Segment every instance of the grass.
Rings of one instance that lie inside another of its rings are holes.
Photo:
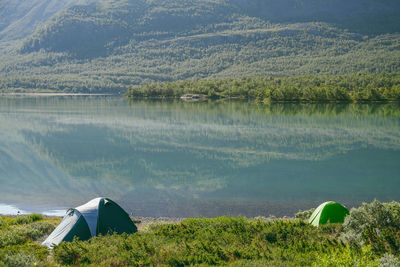
[[[206,266],[359,266],[398,266],[400,253],[399,247],[400,221],[400,203],[383,203],[375,201],[356,209],[352,209],[344,224],[329,224],[317,228],[312,226],[302,219],[274,219],[261,217],[250,219],[239,217],[197,218],[187,219],[177,223],[150,224],[137,233],[131,234],[99,236],[84,242],[78,240],[68,243],[62,243],[51,252],[38,244],[54,227],[61,219],[47,219],[37,215],[16,218],[0,217],[0,266],[30,266],[35,264],[39,266],[66,266],[70,265],[97,266],[187,266],[191,265]],[[305,212],[296,216],[302,218]]]
[[[32,214],[27,216],[9,217],[0,217],[0,266],[31,266],[39,262],[45,263],[50,252],[38,243],[47,235],[51,233],[60,221],[60,219],[45,219],[40,215],[36,214]]]

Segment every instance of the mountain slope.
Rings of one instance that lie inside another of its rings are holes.
[[[223,30],[231,30],[236,26],[235,22],[238,18],[242,19],[251,18],[257,21],[247,21],[241,29],[260,27],[264,28],[267,23],[286,23],[309,22],[315,21],[333,23],[339,27],[352,25],[353,31],[361,33],[370,32],[389,33],[400,30],[400,24],[397,20],[400,16],[400,2],[389,0],[382,1],[366,0],[359,0],[350,2],[343,0],[326,0],[322,1],[310,0],[285,0],[251,1],[235,0],[227,1],[171,0],[159,2],[138,0],[134,1],[108,1],[78,6],[70,8],[43,27],[31,38],[26,41],[21,51],[30,52],[42,49],[55,52],[71,52],[80,56],[89,55],[98,56],[117,46],[126,44],[131,40],[137,41],[153,38],[158,40],[175,36],[185,36],[198,33],[212,33]]]
[[[88,1],[80,0],[15,0],[11,1],[5,0],[0,0],[0,40],[14,40],[23,38],[33,33],[40,24],[48,21],[49,18],[61,11],[72,5],[80,2],[83,3]]]
[[[129,85],[160,81],[195,78],[253,76],[267,75],[338,74],[356,72],[400,72],[400,2],[392,0],[354,0],[350,2],[343,0],[177,0],[154,1],[150,0],[105,0],[70,6],[50,19],[19,45],[14,47],[14,52],[0,56],[0,90],[31,89],[45,89],[69,91],[124,91]]]
[[[251,1],[245,0],[231,0],[251,15],[275,22],[292,22],[321,21],[343,26],[352,30],[365,33],[384,33],[400,31],[398,18],[400,14],[400,5],[399,1],[393,0],[384,0],[380,1],[374,0],[296,0],[255,0]]]
[[[232,23],[230,17],[235,15],[234,10],[228,10],[232,7],[223,2],[193,1],[168,1],[158,2],[137,0],[139,1],[107,1],[72,7],[50,21],[36,32],[32,37],[25,41],[21,52],[33,52],[42,49],[53,52],[69,52],[79,57],[92,56],[102,56],[105,52],[131,41],[140,41],[151,39],[163,39],[167,37],[171,38],[177,35],[186,35],[196,32],[204,32],[198,28],[223,22]]]

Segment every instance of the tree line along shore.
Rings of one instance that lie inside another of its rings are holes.
[[[328,224],[315,227],[307,222],[312,210],[297,213],[294,218],[259,217],[255,218],[233,217],[203,218],[192,218],[183,220],[161,221],[150,222],[139,227],[139,232],[132,234],[98,236],[85,241],[62,242],[51,251],[40,244],[62,219],[50,218],[35,214],[24,216],[0,216],[0,266],[129,266],[190,266],[194,265],[209,266],[359,266],[400,266],[400,203],[396,202],[385,203],[374,201],[352,209],[343,224]]]
[[[187,94],[197,94],[203,97],[212,98],[229,98],[250,99],[261,102],[373,102],[400,101],[400,73],[395,73],[369,74],[358,73],[346,75],[324,75],[281,77],[248,77],[237,79],[230,78],[222,79],[184,80],[172,82],[153,83],[140,86],[133,86],[126,92],[126,96],[131,99],[136,98],[177,98]]]

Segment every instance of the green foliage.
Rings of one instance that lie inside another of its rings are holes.
[[[18,216],[13,218],[1,217],[0,218],[0,229],[4,227],[6,227],[12,225],[24,224],[28,224],[39,221],[43,220],[43,216],[42,215],[33,213],[26,216]]]
[[[59,264],[73,264],[106,265],[113,263],[120,265],[158,265],[181,266],[204,264],[202,265],[221,265],[229,263],[240,263],[253,265],[258,262],[268,262],[273,265],[297,266],[317,264],[316,257],[321,254],[325,261],[329,263],[329,255],[334,252],[343,254],[343,259],[351,253],[353,262],[371,262],[374,256],[361,253],[348,252],[350,248],[336,241],[333,235],[322,229],[313,227],[303,221],[293,220],[267,220],[222,217],[210,219],[191,219],[185,220],[178,224],[168,224],[156,225],[144,234],[96,237],[86,242],[75,241],[71,243],[62,243],[54,249],[54,257]],[[331,228],[340,229],[335,224]]]
[[[37,214],[34,213],[27,216],[20,216],[15,219],[15,223],[18,224],[28,224],[34,222],[39,221],[43,219],[43,216],[38,214]]]
[[[400,259],[396,258],[394,255],[390,254],[384,254],[379,260],[379,267],[400,267]]]
[[[288,76],[329,74],[333,75],[360,72],[373,73],[390,72],[400,72],[399,2],[391,1],[356,0],[350,5],[344,0],[314,1],[310,0],[230,1],[187,1],[181,0],[159,1],[124,1],[110,0],[71,6],[49,19],[32,35],[20,42],[1,42],[1,26],[7,27],[4,37],[13,32],[18,36],[31,32],[33,26],[38,24],[37,18],[30,18],[36,23],[25,23],[30,20],[15,20],[19,15],[27,17],[39,11],[28,9],[39,5],[37,0],[23,4],[26,0],[4,1],[0,16],[0,90],[4,92],[47,91],[78,92],[103,92],[124,93],[131,85],[142,85],[150,83],[188,79],[221,78],[256,76]],[[340,91],[335,92],[330,85],[307,92],[307,98],[329,99],[347,96]],[[293,97],[296,93],[295,88],[289,87],[270,96],[276,100]],[[367,93],[354,95],[359,100],[381,97],[384,92],[371,90]],[[56,6],[62,9],[69,4],[47,0],[46,6],[54,8],[49,13],[55,13]],[[243,90],[233,87],[226,92],[228,96],[243,95]],[[386,93],[385,98],[394,98],[400,94],[398,89]],[[210,97],[215,95],[213,91],[209,90]]]
[[[87,250],[85,245],[76,238],[71,242],[64,242],[54,248],[54,253],[56,261],[69,265],[77,265],[85,262],[85,259],[82,259],[83,255],[87,253]]]
[[[36,258],[32,255],[27,254],[23,253],[18,253],[20,254],[10,255],[6,255],[5,257],[4,262],[7,266],[14,267],[34,266],[37,261]]]
[[[365,267],[380,266],[376,259],[376,256],[372,253],[371,248],[367,246],[359,250],[355,250],[350,248],[350,246],[346,246],[344,249],[336,248],[331,249],[329,254],[323,254],[318,256],[317,261],[313,266],[356,266]]]
[[[397,32],[398,22],[394,19],[400,12],[400,5],[393,2],[382,3],[381,6],[392,9],[391,12],[379,8],[374,0],[356,0],[353,6],[342,0],[342,4],[335,2],[334,6],[340,6],[340,9],[332,8],[324,2],[310,1],[296,1],[292,0],[287,3],[277,0],[271,0],[269,5],[262,3],[255,5],[250,1],[195,1],[179,0],[155,2],[151,1],[122,1],[112,0],[102,3],[89,3],[85,5],[75,5],[54,17],[25,42],[21,50],[25,52],[38,51],[42,49],[50,51],[68,52],[81,57],[102,56],[112,52],[114,48],[127,45],[132,39],[138,41],[153,39],[157,40],[180,36],[208,34],[207,39],[213,45],[215,40],[211,34],[217,31],[229,29],[229,24],[234,24],[236,29],[253,29],[257,26],[264,26],[272,23],[303,22],[318,21],[328,23],[333,23],[340,27],[352,25],[353,30],[364,33],[388,33]],[[381,19],[380,24],[387,25],[378,31],[373,20],[374,15]],[[361,25],[357,27],[352,22],[357,19]],[[352,21],[346,18],[352,16]],[[294,46],[288,42],[287,46]],[[68,38],[72,35],[76,38]],[[236,36],[230,36],[233,40]],[[258,41],[257,35],[254,41]],[[343,16],[347,11],[348,15]],[[316,15],[321,13],[325,15]]]
[[[295,214],[295,218],[298,219],[304,220],[308,220],[312,214],[315,210],[315,208],[314,208],[307,210],[303,211],[299,211],[299,212]]]
[[[400,204],[396,202],[386,203],[382,203],[376,200],[369,204],[364,203],[361,207],[351,209],[350,215],[346,217],[344,224],[344,238],[352,242],[359,244],[365,244],[370,245],[375,254],[381,255],[389,253],[399,256],[400,254]]]
[[[381,101],[400,101],[400,74],[383,74],[378,75],[372,74],[358,74],[334,76],[309,76],[287,77],[276,78],[272,77],[250,77],[239,79],[212,79],[193,81],[195,80],[186,80],[174,82],[154,83],[142,86],[131,87],[126,94],[129,98],[152,97],[178,97],[187,93],[194,93],[207,95],[213,98],[221,97],[250,98],[260,101],[269,102],[346,102],[351,101],[358,102]]]
[[[7,246],[24,244],[29,241],[33,241],[49,233],[54,229],[54,225],[49,223],[43,222],[38,223],[33,223],[23,227],[13,227],[5,228],[8,230],[0,232],[0,248],[3,248]]]
[[[11,222],[0,231],[1,238],[7,235],[9,240],[21,238],[21,242],[7,242],[0,246],[0,266],[60,265],[108,266],[180,266],[199,265],[206,266],[217,265],[242,266],[399,266],[398,250],[390,245],[388,239],[379,239],[378,235],[388,231],[398,240],[398,232],[394,231],[398,224],[400,212],[400,203],[382,203],[375,201],[369,204],[363,204],[360,208],[352,209],[343,226],[339,224],[329,224],[316,228],[300,219],[266,219],[261,217],[252,219],[228,217],[187,219],[177,223],[154,224],[148,227],[146,232],[131,234],[99,236],[86,241],[75,239],[71,242],[64,242],[55,247],[50,258],[47,248],[32,242],[50,231],[52,222],[46,219],[42,222],[33,222],[26,224],[15,224],[15,219],[3,217],[1,220]],[[375,234],[367,229],[376,229]],[[32,234],[36,229],[41,234]],[[372,239],[379,244],[373,244]]]
[[[359,249],[344,245],[335,241],[334,236],[324,229],[314,228],[305,223],[293,221],[271,221],[249,220],[241,218],[230,218],[223,217],[212,219],[190,219],[176,225],[167,224],[153,227],[150,232],[143,234],[98,237],[86,242],[75,241],[71,243],[64,243],[54,249],[55,260],[62,264],[75,264],[106,265],[114,262],[118,265],[162,265],[179,266],[203,264],[208,265],[219,265],[230,263],[253,265],[258,262],[267,262],[272,265],[296,266],[301,265],[326,266],[377,266],[376,256],[372,253],[370,247]],[[341,227],[333,224],[330,229],[338,229]]]
[[[43,221],[43,216],[36,214],[32,214],[27,216],[19,216],[15,218],[4,217],[0,217],[0,266],[24,266],[43,265],[49,255],[47,248],[39,245],[35,242],[37,241],[50,233],[55,227],[53,222],[47,220]]]

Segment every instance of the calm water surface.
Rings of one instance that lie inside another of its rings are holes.
[[[217,102],[187,103],[179,101],[141,101],[130,103],[121,98],[109,97],[0,97],[0,213],[37,212],[56,214],[68,207],[73,207],[99,196],[110,197],[135,216],[162,216],[173,217],[239,215],[251,216],[292,215],[300,209],[308,209],[328,200],[338,201],[350,207],[376,198],[383,201],[400,200],[400,108],[398,104],[351,105],[331,104],[319,105],[281,104],[267,105],[239,102]]]

